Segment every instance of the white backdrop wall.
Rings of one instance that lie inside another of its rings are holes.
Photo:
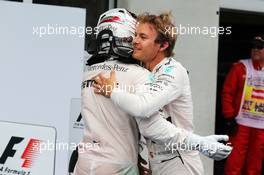
[[[85,9],[54,6],[40,5],[0,1],[0,51],[0,79],[1,83],[0,90],[0,120],[16,122],[42,125],[56,128],[57,136],[57,142],[68,143],[71,99],[76,98],[80,98],[80,89],[82,74],[82,61],[84,46],[84,38],[76,34],[59,34],[47,35],[40,37],[33,34],[33,27],[37,27],[51,25],[49,26],[85,27]],[[56,150],[56,169],[55,174],[59,175],[63,175],[67,174],[68,158],[68,149],[64,150]],[[6,132],[0,128],[0,136]],[[0,151],[1,156],[2,150]]]
[[[176,53],[175,58],[181,62],[189,71],[194,103],[195,125],[195,132],[203,135],[214,134],[215,122],[215,113],[217,65],[218,43],[218,36],[212,37],[212,35],[201,35],[180,35],[177,41],[175,51]],[[207,27],[218,27],[219,20],[219,16],[216,14],[219,9],[219,2],[216,0],[161,0],[151,1],[153,0],[135,0],[131,1],[127,0],[118,0],[118,7],[126,8],[136,13],[148,12],[157,13],[171,10],[175,19],[176,24],[179,28],[180,23],[182,26]],[[208,159],[209,158],[202,157],[206,174],[207,175],[213,175],[213,161]]]

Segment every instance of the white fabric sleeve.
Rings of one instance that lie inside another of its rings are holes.
[[[189,133],[189,132],[183,129],[177,127],[160,116],[158,112],[157,112],[149,118],[136,118],[137,123],[141,134],[146,138],[161,144],[169,143],[172,144],[172,143],[177,144],[184,143],[184,142],[187,137]]]
[[[144,118],[148,117],[152,114],[157,111],[161,108],[180,96],[182,92],[184,82],[188,76],[186,70],[182,67],[171,66],[171,71],[168,73],[164,72],[161,74],[155,75],[156,79],[152,82],[143,84],[144,85],[139,85],[135,87],[135,93],[131,93],[123,91],[118,88],[114,88],[110,97],[113,102],[119,107],[126,112],[133,116],[138,117]],[[166,66],[164,69],[166,70]]]

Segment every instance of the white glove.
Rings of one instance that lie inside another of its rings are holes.
[[[229,139],[230,138],[226,135],[219,135],[201,136],[191,133],[186,137],[185,144],[187,144],[188,148],[190,148],[193,150],[197,150],[203,154],[204,155],[208,157],[218,161],[226,158],[231,153],[232,149],[232,147],[223,144],[218,141],[228,141]]]

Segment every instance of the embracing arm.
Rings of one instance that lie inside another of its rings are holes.
[[[123,91],[118,88],[114,88],[111,94],[110,98],[115,104],[126,112],[133,116],[138,117],[148,117],[152,114],[158,111],[159,109],[168,104],[172,101],[178,98],[182,93],[183,88],[183,84],[188,81],[188,77],[187,73],[185,69],[181,67],[171,67],[171,72],[158,75],[154,81],[140,85],[136,86],[135,93],[130,93],[126,91]]]

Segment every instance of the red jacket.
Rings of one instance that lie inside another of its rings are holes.
[[[236,117],[239,111],[242,97],[245,80],[246,74],[246,69],[243,63],[239,62],[234,64],[227,76],[224,83],[222,94],[222,112],[225,118],[232,118]],[[257,61],[253,61],[253,65],[256,70],[260,70],[261,69],[259,64]]]

